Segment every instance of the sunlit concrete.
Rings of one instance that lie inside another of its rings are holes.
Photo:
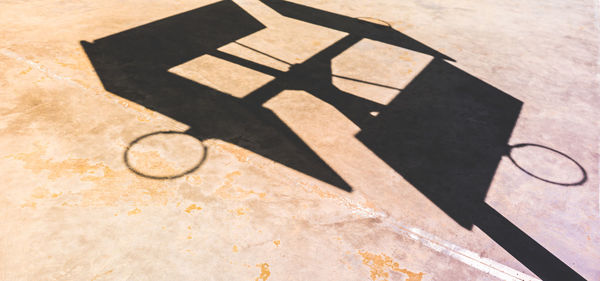
[[[508,156],[501,157],[480,202],[498,213],[529,239],[523,249],[537,243],[548,253],[517,256],[520,250],[510,249],[499,231],[464,224],[461,217],[447,211],[420,186],[411,183],[411,172],[404,173],[373,146],[366,126],[338,105],[301,88],[285,89],[254,108],[243,104],[239,108],[269,113],[283,124],[313,155],[352,189],[348,191],[325,178],[295,168],[293,159],[311,156],[289,153],[294,146],[275,139],[260,139],[252,135],[261,117],[241,123],[239,134],[199,139],[198,133],[231,126],[227,115],[247,114],[195,105],[195,100],[173,100],[167,111],[155,110],[141,99],[137,103],[110,87],[82,46],[93,41],[220,1],[0,1],[0,171],[3,177],[0,186],[0,280],[511,280],[533,280],[550,271],[536,266],[535,258],[555,260],[586,280],[600,280],[599,132],[600,124],[600,16],[598,1],[327,1],[299,1],[293,2],[405,35],[445,56],[442,64],[515,102],[516,121],[507,144],[536,144],[514,147]],[[206,54],[169,67],[167,73],[213,89],[233,100],[241,100],[347,36],[348,32],[282,15],[258,0],[227,0],[265,27],[219,47],[217,55]],[[330,60],[331,84],[374,107],[360,117],[376,119],[401,98],[405,90],[438,59],[435,52],[424,53],[364,37]],[[253,146],[285,147],[284,156],[248,149]],[[224,59],[229,55],[267,67],[255,69]],[[116,85],[127,84],[129,77],[108,73]],[[223,115],[207,116],[206,110],[219,110]],[[464,182],[472,176],[465,170]]]

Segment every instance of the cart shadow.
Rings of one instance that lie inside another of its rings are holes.
[[[522,102],[450,64],[452,59],[393,29],[284,1],[261,1],[281,15],[348,33],[345,37],[300,64],[292,65],[289,71],[283,72],[218,51],[220,47],[267,28],[233,2],[225,0],[89,42],[81,43],[104,87],[108,91],[189,125],[187,133],[199,139],[219,139],[249,150],[303,173],[348,191],[353,189],[281,120],[262,104],[285,89],[303,90],[332,105],[362,129],[355,137],[458,223],[469,230],[475,225],[543,280],[583,280],[583,278],[487,204],[485,198],[499,163],[509,149],[508,142],[522,107]],[[383,106],[347,93],[334,86],[331,79],[331,60],[364,38],[367,38],[433,56],[432,60],[391,103]],[[241,99],[169,72],[173,67],[206,54],[276,77],[271,81]],[[381,112],[375,117],[370,115],[371,110]]]

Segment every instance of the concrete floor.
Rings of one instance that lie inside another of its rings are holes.
[[[0,168],[3,177],[0,186],[0,280],[539,280],[600,280],[599,131],[600,125],[599,6],[597,1],[437,1],[280,1],[276,0],[194,1],[8,1],[0,1]]]

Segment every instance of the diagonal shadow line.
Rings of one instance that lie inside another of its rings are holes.
[[[476,225],[488,236],[520,262],[528,268],[543,280],[585,280],[584,278],[560,260],[544,247],[511,222],[505,217],[489,205],[485,203],[475,210],[477,210],[476,218],[474,220]]]
[[[389,89],[393,90],[402,91],[402,89],[400,88],[390,86],[378,83],[367,81],[363,80],[340,75],[332,74],[332,76],[338,78],[366,84]]]
[[[293,64],[271,55],[256,49],[244,44],[237,42],[233,42],[238,45],[253,51],[257,53],[261,54],[270,58],[288,65],[292,65]]]
[[[335,77],[356,82],[367,84],[384,88],[401,91],[402,89],[382,84],[363,80],[349,77],[340,75],[332,74],[333,77]],[[238,45],[270,58],[288,65],[292,66],[293,64],[283,60],[261,51],[244,44],[237,42],[233,42]],[[229,56],[223,56],[219,57],[230,61],[234,60],[231,55],[227,54]],[[255,62],[251,62],[252,64],[245,62],[241,62],[252,66]],[[268,72],[264,72],[267,74],[274,75]],[[251,68],[253,67],[247,66],[245,66]],[[259,70],[257,68],[253,70]],[[271,73],[275,73],[274,71]],[[284,73],[283,71],[280,73]],[[267,70],[270,71],[272,70]]]

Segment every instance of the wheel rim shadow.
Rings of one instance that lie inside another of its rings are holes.
[[[204,163],[207,157],[208,150],[206,146],[197,138],[191,135],[184,132],[174,131],[159,131],[143,135],[130,142],[125,151],[123,155],[124,162],[128,169],[137,175],[146,178],[158,180],[166,180],[179,178],[194,172]],[[199,141],[202,146],[202,156],[199,160],[195,165],[188,169],[176,174],[163,176],[164,175],[154,175],[150,173],[146,173],[135,168],[131,163],[129,155],[131,148],[137,144],[144,139],[157,135],[185,135],[193,138]]]
[[[574,159],[568,155],[562,152],[552,148],[543,145],[531,143],[520,143],[522,144],[510,145],[508,146],[506,155],[511,162],[519,169],[523,172],[532,177],[545,182],[557,185],[564,186],[576,186],[584,184],[588,178],[587,173],[583,166]],[[561,156],[569,160],[577,166],[580,171],[582,175],[581,179],[577,181],[573,182],[562,182],[556,181],[542,177],[531,172],[526,169],[517,162],[512,155],[513,149],[524,147],[536,147],[548,150]]]

